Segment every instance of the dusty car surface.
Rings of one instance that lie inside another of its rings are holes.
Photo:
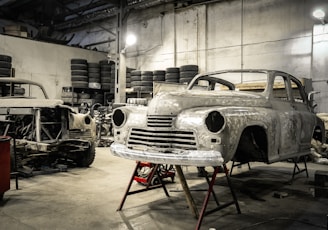
[[[220,165],[231,160],[242,162],[256,161],[270,163],[310,154],[311,141],[313,137],[322,141],[326,138],[323,123],[312,111],[311,103],[308,98],[301,81],[287,73],[273,70],[226,70],[196,75],[186,88],[179,87],[169,90],[165,87],[156,94],[147,106],[127,106],[118,108],[113,111],[114,137],[114,142],[111,146],[111,152],[115,155],[129,159],[159,163],[165,163],[181,165],[212,166]]]
[[[16,139],[17,159],[20,161],[16,164],[20,166],[33,162],[40,162],[44,163],[44,161],[53,162],[60,158],[72,159],[77,165],[85,167],[91,165],[95,157],[95,148],[94,141],[96,137],[95,130],[95,122],[89,114],[78,114],[70,107],[64,105],[62,100],[49,99],[42,85],[32,81],[13,78],[0,78],[0,133],[4,136],[11,136]]]

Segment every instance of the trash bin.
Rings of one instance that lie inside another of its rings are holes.
[[[12,138],[5,136],[0,136],[0,200],[2,200],[4,193],[10,189],[10,139]]]

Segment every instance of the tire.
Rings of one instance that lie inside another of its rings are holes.
[[[140,81],[132,81],[131,84],[132,87],[137,86],[143,86],[142,82]]]
[[[99,63],[88,63],[88,68],[95,68],[99,69],[100,66]]]
[[[131,82],[137,81],[141,81],[141,77],[139,74],[138,76],[132,75],[131,78]]]
[[[8,62],[0,61],[0,68],[9,69],[11,69],[12,65],[10,62]]]
[[[153,70],[153,75],[165,75],[166,73],[166,71],[162,70],[155,70],[154,72]]]
[[[165,76],[165,80],[178,80],[179,78],[179,74],[175,73],[167,73]]]
[[[72,86],[76,88],[88,88],[88,82],[82,81],[72,81]]]
[[[141,75],[141,81],[153,81],[153,75]]]
[[[88,82],[88,76],[82,76],[74,75],[76,76],[71,76],[71,81],[81,81]]]
[[[101,79],[101,83],[111,83],[111,79],[108,77],[102,77]]]
[[[187,78],[191,79],[197,75],[199,73],[191,71],[186,71],[184,72],[180,72],[180,78]]]
[[[100,78],[100,74],[98,73],[91,73],[89,72],[88,74],[89,78]]]
[[[0,76],[10,76],[11,74],[11,69],[5,68],[0,68]]]
[[[88,76],[88,71],[86,70],[75,70],[71,71],[71,75],[73,76],[76,75]]]
[[[135,71],[131,71],[131,76],[140,76],[141,75],[141,71],[137,70],[133,70]]]
[[[184,66],[180,66],[180,72],[188,71],[192,71],[197,72],[199,71],[199,69],[198,65],[182,65]]]
[[[78,167],[88,167],[94,162],[95,156],[95,145],[96,144],[92,143],[89,148],[89,149],[84,152],[82,152],[80,156],[77,156],[76,162]]]
[[[7,55],[0,55],[0,61],[3,62],[7,62],[11,63],[12,61],[12,57]]]
[[[148,76],[152,76],[153,74],[153,72],[151,71],[141,71],[141,75]]]
[[[101,88],[104,90],[110,90],[112,88],[110,83],[102,83]]]
[[[88,70],[89,74],[92,73],[98,73],[99,74],[100,73],[100,69],[98,68],[90,68],[89,66]]]
[[[153,81],[165,81],[165,75],[154,75],[153,77]]]
[[[153,81],[141,81],[141,86],[151,86],[152,88],[153,84]]]
[[[76,65],[71,65],[71,70],[87,70],[88,69],[87,65],[79,64],[74,64]]]
[[[89,82],[100,83],[100,78],[93,78],[89,77]]]
[[[170,67],[166,69],[166,73],[179,73],[180,71],[180,69],[176,67]]]
[[[87,60],[83,59],[71,59],[71,64],[83,64],[87,65]]]

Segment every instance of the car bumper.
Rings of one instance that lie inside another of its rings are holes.
[[[139,161],[148,162],[158,164],[186,165],[199,166],[219,166],[223,164],[224,160],[221,153],[218,151],[209,151],[187,150],[181,150],[171,153],[166,153],[158,152],[151,150],[140,150],[130,149],[125,145],[114,142],[110,145],[111,153],[116,156],[132,160]]]

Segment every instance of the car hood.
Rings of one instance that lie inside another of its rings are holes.
[[[15,108],[25,108],[29,107],[38,108],[45,108],[45,107],[49,108],[53,108],[58,106],[63,105],[63,101],[58,99],[36,99],[17,97],[19,98],[7,98],[3,97],[5,98],[1,98],[0,104],[0,108],[10,108],[8,107]]]
[[[268,101],[262,94],[238,91],[224,91],[220,92],[214,91],[197,91],[187,90],[182,92],[166,92],[158,93],[150,102],[148,106],[148,115],[170,115],[168,116],[176,115],[183,110],[191,108],[200,107],[206,107],[217,106],[228,107],[232,106],[243,107],[271,107]]]

